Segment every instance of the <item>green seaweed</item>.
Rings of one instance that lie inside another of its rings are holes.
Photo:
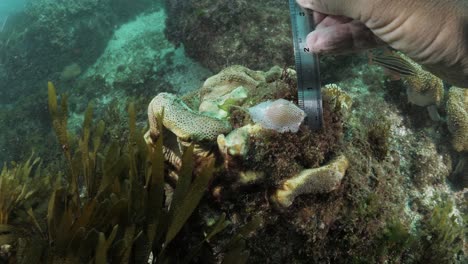
[[[461,223],[458,221],[463,221],[463,218],[459,219],[453,212],[453,203],[444,199],[434,207],[434,208],[421,222],[421,230],[420,239],[421,255],[418,261],[422,263],[430,261],[433,263],[454,263],[458,256],[463,254],[463,239],[467,231],[466,223]]]
[[[391,123],[386,117],[382,115],[382,116],[378,117],[368,126],[367,135],[367,139],[370,148],[372,152],[372,156],[376,158],[379,161],[383,161],[387,156],[389,152],[390,147],[391,131]]]
[[[400,219],[396,218],[388,221],[379,240],[377,241],[379,246],[378,255],[386,258],[393,263],[463,263],[463,239],[467,232],[466,224],[459,221],[465,221],[462,217],[458,218],[453,213],[453,203],[443,198],[437,205],[420,220],[414,231],[410,230],[409,226]]]
[[[378,255],[392,260],[392,263],[402,262],[402,260],[407,259],[412,249],[415,247],[418,240],[416,235],[411,233],[409,227],[400,218],[395,218],[388,221],[381,235],[380,239],[377,240],[378,246]]]

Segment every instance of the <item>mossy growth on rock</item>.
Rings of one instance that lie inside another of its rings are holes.
[[[455,215],[453,203],[442,197],[441,201],[425,214],[418,222],[416,226],[412,228],[406,223],[400,219],[392,218],[387,224],[377,242],[379,246],[379,254],[396,263],[463,263],[467,260],[463,253],[464,240],[468,232],[466,225],[466,219],[460,218]]]
[[[368,127],[367,134],[367,140],[373,157],[380,161],[384,160],[387,156],[390,148],[391,130],[391,123],[384,117],[380,118],[376,118]]]
[[[263,171],[268,175],[268,185],[273,186],[279,183],[280,181],[297,173],[304,168],[314,168],[319,166],[326,160],[330,159],[334,153],[338,150],[343,134],[343,123],[342,116],[331,108],[329,101],[323,101],[323,121],[324,127],[318,132],[307,129],[303,127],[296,133],[280,133],[273,130],[265,130],[261,132],[261,136],[252,138],[251,149],[248,154],[244,166],[252,169],[256,171]]]
[[[468,229],[466,219],[460,219],[455,215],[453,203],[444,198],[443,201],[438,204],[421,220],[420,225],[421,231],[417,246],[421,249],[420,254],[418,257],[418,263],[427,263],[431,262],[436,263],[454,263],[458,261],[462,261],[462,257],[466,260],[466,256],[463,255],[464,238],[465,240],[468,233]]]
[[[175,1],[165,0],[166,10],[171,19],[167,20],[166,34],[169,40],[177,45],[184,44],[187,54],[213,71],[218,71],[230,64],[241,64],[254,69],[266,69],[272,64],[282,64],[286,62],[289,65],[293,64],[292,43],[290,39],[291,28],[288,22],[289,18],[287,2],[272,0],[261,2],[250,2],[243,0],[224,1],[204,0],[197,0]],[[260,34],[266,37],[259,38]]]

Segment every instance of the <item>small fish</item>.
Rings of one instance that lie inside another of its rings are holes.
[[[388,52],[385,54],[374,56],[370,55],[370,62],[383,67],[387,70],[391,72],[391,76],[395,79],[402,79],[404,83],[409,102],[419,106],[438,106],[442,101],[444,93],[444,87],[443,82],[440,78],[425,70],[418,64],[406,56],[396,52]],[[431,113],[432,116],[435,113]]]
[[[401,57],[394,54],[386,54],[388,55],[376,56],[371,58],[371,63],[374,63],[383,67],[391,71],[404,76],[409,76],[413,75],[413,76],[418,74],[418,72],[414,65]]]

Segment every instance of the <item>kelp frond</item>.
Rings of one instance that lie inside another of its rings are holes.
[[[39,186],[33,181],[38,179],[33,175],[33,168],[38,167],[39,162],[39,158],[33,159],[32,155],[24,164],[17,164],[10,168],[5,164],[0,175],[0,224],[8,224],[9,218],[12,211],[17,208],[37,191]],[[36,172],[40,172],[39,168]]]
[[[209,161],[194,178],[193,170],[193,146],[183,154],[181,169],[178,173],[179,180],[172,196],[167,196],[165,192],[165,172],[162,133],[154,145],[149,146],[145,143],[142,131],[136,127],[136,112],[133,103],[129,107],[129,135],[127,144],[121,146],[116,142],[104,142],[105,124],[101,121],[93,125],[93,110],[91,104],[86,110],[81,136],[76,144],[71,145],[67,128],[67,107],[66,96],[61,96],[61,107],[53,84],[49,82],[49,109],[52,120],[53,127],[66,159],[66,172],[65,183],[53,190],[46,209],[42,211],[36,208],[26,208],[30,229],[29,236],[22,235],[11,226],[0,225],[4,232],[0,232],[2,241],[15,242],[18,246],[16,258],[20,264],[31,260],[50,263],[147,263],[150,255],[158,256],[153,263],[165,263],[171,260],[171,255],[167,253],[168,247],[179,234],[195,210],[206,191],[214,170],[214,161]],[[27,188],[23,190],[19,183],[11,181],[11,170],[4,169],[0,183],[0,199],[5,199],[5,204],[17,205],[18,199],[31,193]],[[188,247],[194,249],[189,256],[195,257],[203,244],[226,227],[227,222],[224,215],[205,238],[201,238],[200,244]],[[39,161],[35,160],[27,162],[16,170],[22,175],[30,174],[31,168]],[[9,215],[12,205],[4,208],[2,215]],[[11,193],[8,198],[3,196],[2,186]]]
[[[55,87],[52,82],[48,82],[48,100],[49,112],[52,118],[52,124],[55,132],[59,141],[59,143],[66,152],[69,146],[69,142],[67,126],[67,113],[68,109],[67,96],[62,94],[61,103],[61,108],[59,109],[58,105],[58,101]]]
[[[42,192],[49,192],[51,184],[49,177],[39,177],[41,171],[39,158],[34,158],[34,153],[27,161],[22,164],[13,164],[10,168],[5,164],[0,174],[0,245],[19,245],[20,240],[24,237],[29,235],[27,231],[21,226],[15,226],[19,223],[28,221],[28,215],[23,213],[32,205],[36,204],[41,197]]]

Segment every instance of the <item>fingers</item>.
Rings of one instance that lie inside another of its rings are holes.
[[[352,19],[346,17],[340,16],[326,16],[319,22],[315,22],[316,28],[317,29],[319,29],[336,25],[348,23],[352,21]]]
[[[314,24],[316,25],[322,22],[322,20],[326,18],[328,15],[318,12],[314,11],[313,14]]]
[[[313,10],[324,14],[333,15],[337,15],[344,16],[356,19],[358,18],[362,9],[366,9],[368,5],[363,5],[362,0],[296,0],[298,4],[305,8]]]
[[[307,45],[314,53],[323,54],[338,54],[349,53],[372,48],[384,45],[384,42],[379,39],[363,24],[356,21],[342,24],[338,23],[332,24],[328,27],[322,26],[323,27],[318,26],[316,30],[309,34],[307,38]],[[325,18],[322,22],[333,23],[332,21],[327,22]]]
[[[336,13],[340,14],[340,8],[347,5],[343,2],[349,3],[350,2],[356,4],[357,0],[352,1],[334,0],[296,0],[300,5],[313,10],[313,16],[316,27],[314,31],[307,36],[307,46],[315,53],[323,54],[328,53],[334,54],[347,53],[368,49],[383,45],[383,42],[374,35],[363,23],[353,20],[350,16],[340,15],[327,15]]]
[[[338,2],[343,2],[345,1],[337,0],[328,0],[330,1],[324,0],[296,0],[299,5],[305,8],[320,12],[326,14],[336,14],[338,10],[336,10],[336,6],[338,5]]]

